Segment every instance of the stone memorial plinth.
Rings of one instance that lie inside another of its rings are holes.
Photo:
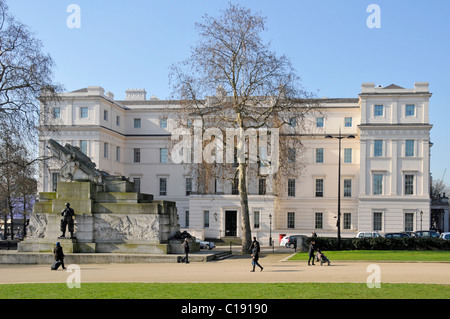
[[[166,201],[154,201],[151,195],[127,192],[96,192],[97,187],[93,182],[59,182],[56,193],[41,193],[39,200],[34,207],[34,211],[30,218],[30,222],[27,239],[19,244],[18,251],[23,252],[42,252],[51,251],[58,240],[61,244],[65,252],[82,253],[96,252],[105,253],[142,253],[165,254],[179,251],[179,247],[171,247],[169,240],[179,230],[177,210],[174,202]],[[66,202],[75,210],[75,239],[68,239],[58,238],[61,234],[60,228],[61,212]]]
[[[95,164],[75,147],[68,145],[64,147],[50,139],[51,150],[56,156],[65,161],[65,165],[61,168],[60,179],[57,185],[57,191],[40,193],[39,201],[35,203],[33,214],[31,214],[27,238],[18,245],[18,252],[51,252],[58,240],[61,244],[65,253],[137,253],[162,254],[179,253],[181,244],[170,240],[179,231],[178,216],[175,202],[158,200],[154,200],[152,195],[134,192],[134,183],[121,176],[113,176],[95,169]],[[75,212],[75,230],[73,239],[61,238],[60,222],[62,217],[61,213],[67,202]],[[198,245],[193,244],[192,251],[199,251]]]

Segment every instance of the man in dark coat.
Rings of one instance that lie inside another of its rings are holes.
[[[62,246],[61,246],[59,242],[57,242],[55,248],[54,247],[53,252],[55,260],[55,261],[59,261],[61,263],[62,269],[65,269],[64,260],[65,255],[64,255]]]
[[[66,225],[70,233],[70,238],[74,238],[73,234],[74,230],[74,218],[75,214],[73,209],[70,207],[70,203],[66,203],[66,207],[61,213],[62,216],[60,228],[63,234],[59,237],[61,238],[65,238],[66,227]]]
[[[312,265],[316,265],[314,263],[315,252],[316,250],[315,241],[311,241],[309,248],[309,253],[308,266],[310,266],[310,262],[312,259]]]
[[[188,239],[189,238],[185,238],[185,240],[183,244],[185,255],[185,257],[181,259],[181,262],[189,263],[188,258],[188,254],[190,250]]]
[[[263,271],[263,267],[258,263],[259,257],[259,246],[257,242],[255,242],[252,251],[252,260],[253,270],[250,272],[255,272],[255,267],[256,265],[259,266],[261,271]]]

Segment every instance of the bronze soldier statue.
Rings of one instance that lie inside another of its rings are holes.
[[[65,238],[66,226],[67,226],[70,233],[70,239],[74,238],[73,234],[74,230],[74,218],[75,214],[73,209],[70,207],[70,203],[66,203],[66,207],[61,213],[62,216],[60,228],[62,232],[62,235],[58,238]]]

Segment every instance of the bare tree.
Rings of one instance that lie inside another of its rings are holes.
[[[36,39],[28,27],[18,21],[10,14],[4,1],[0,0],[0,132],[5,136],[28,143],[30,147],[35,147],[37,140],[39,121],[50,116],[50,106],[52,102],[57,100],[57,94],[61,87],[52,83],[54,62],[50,56],[42,52],[42,44],[40,40]],[[47,107],[40,108],[41,103]],[[45,123],[53,123],[49,119]]]
[[[24,206],[24,211],[23,216],[25,221],[26,210],[25,208],[28,195],[34,195],[37,188],[36,180],[32,177],[34,174],[34,167],[33,162],[30,158],[29,152],[23,143],[17,142],[12,137],[6,137],[0,140],[0,161],[5,164],[0,165],[0,198],[1,204],[0,208],[3,212],[4,223],[6,232],[7,219],[9,214],[11,221],[11,231],[10,235],[12,240],[14,237],[14,208],[20,204]]]
[[[36,162],[30,160],[27,150],[22,151],[16,162],[17,173],[14,177],[16,186],[14,192],[15,201],[14,205],[16,208],[17,215],[22,215],[23,234],[24,238],[27,234],[26,226],[28,218],[32,211],[34,201],[36,197],[37,189],[37,180],[34,176],[36,175]]]
[[[431,197],[436,198],[443,196],[444,196],[448,197],[450,194],[450,187],[441,179],[436,179],[438,180],[433,179],[432,181],[431,188]]]
[[[243,137],[250,130],[259,130],[273,137],[278,128],[282,139],[276,141],[286,140],[292,142],[300,129],[305,122],[306,116],[310,111],[317,108],[318,100],[300,86],[300,80],[286,55],[278,55],[270,49],[270,43],[263,42],[262,33],[265,29],[266,18],[252,12],[238,5],[230,4],[218,17],[204,16],[203,22],[196,24],[199,34],[199,42],[193,47],[190,58],[172,67],[171,79],[176,97],[182,101],[185,117],[201,120],[203,132],[212,127],[223,131],[227,129],[235,129],[239,136],[236,145],[226,145],[228,151],[234,152],[237,163],[231,163],[232,174],[227,176],[237,181],[241,207],[242,229],[242,253],[249,252],[251,240],[247,184],[248,170],[254,158],[249,148],[245,146],[249,136]],[[197,168],[197,172],[203,172],[207,166],[203,161]],[[263,159],[258,152],[256,167],[260,167]],[[289,127],[295,127],[294,131],[289,131]],[[216,138],[221,134],[215,133]]]

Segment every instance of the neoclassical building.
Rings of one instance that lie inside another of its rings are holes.
[[[322,112],[311,114],[310,124],[302,136],[301,162],[302,168],[297,175],[288,175],[275,192],[272,177],[248,177],[250,215],[252,234],[267,245],[270,235],[277,242],[280,234],[309,234],[313,231],[323,236],[336,236],[337,226],[339,142],[337,138],[341,133],[340,189],[341,233],[342,237],[352,237],[359,231],[395,232],[428,229],[430,225],[430,145],[429,100],[431,96],[428,83],[419,82],[410,90],[393,84],[386,87],[376,86],[372,83],[363,83],[358,98],[322,98],[320,105]],[[58,132],[46,131],[40,137],[40,156],[50,155],[45,143],[50,139],[77,146],[96,163],[98,168],[111,174],[127,176],[140,192],[153,194],[156,199],[163,199],[177,202],[180,228],[200,238],[217,238],[241,235],[240,200],[231,183],[214,181],[214,190],[208,193],[199,194],[192,170],[186,165],[173,163],[170,156],[169,142],[179,117],[180,101],[160,100],[154,96],[148,99],[144,89],[126,90],[126,100],[115,100],[113,94],[100,87],[89,87],[61,95],[61,100],[51,110]],[[54,191],[57,185],[58,169],[56,162],[48,161],[40,166],[39,191]]]

